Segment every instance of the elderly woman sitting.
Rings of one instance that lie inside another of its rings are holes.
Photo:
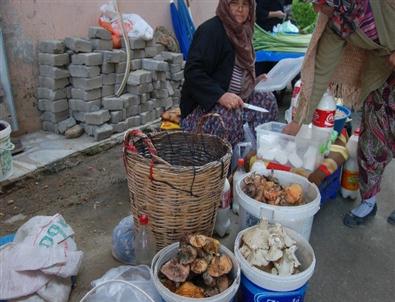
[[[243,124],[247,122],[253,128],[260,124],[277,119],[278,109],[275,97],[272,93],[262,93],[254,91],[256,82],[254,66],[255,60],[255,54],[252,44],[252,40],[255,17],[255,0],[220,0],[216,12],[216,16],[203,23],[196,31],[189,51],[189,55],[184,72],[185,80],[182,90],[181,101],[182,128],[187,131],[194,131],[201,117],[208,113],[219,113],[225,125],[228,141],[233,145],[243,140]],[[217,134],[224,130],[219,119],[212,118],[204,124],[203,132]],[[265,108],[270,112],[262,113],[241,108],[245,102]]]

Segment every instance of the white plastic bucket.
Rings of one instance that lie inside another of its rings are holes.
[[[7,122],[0,120],[0,181],[7,179],[13,172],[13,166],[12,155],[11,151],[14,149],[14,145],[10,142],[11,126]]]
[[[221,245],[220,250],[222,253],[227,255],[231,258],[233,265],[232,273],[234,280],[231,286],[227,289],[221,293],[212,297],[204,298],[193,298],[183,297],[172,292],[163,285],[158,278],[158,274],[162,265],[172,258],[176,255],[178,251],[179,243],[174,243],[159,251],[154,257],[152,261],[151,269],[152,279],[157,290],[165,302],[181,302],[179,301],[188,302],[227,302],[234,301],[237,292],[240,285],[240,266],[234,255],[230,250],[225,247]]]
[[[293,230],[288,228],[284,228],[289,236],[296,241],[297,248],[296,255],[301,263],[302,271],[299,273],[289,276],[281,276],[270,274],[250,265],[246,259],[243,256],[239,250],[242,236],[253,227],[252,227],[240,232],[236,238],[234,249],[236,257],[240,264],[243,275],[250,281],[265,290],[284,292],[288,291],[292,291],[300,288],[306,284],[312,276],[314,272],[316,261],[314,252],[308,241],[302,236]]]
[[[320,208],[320,202],[321,198],[319,190],[316,185],[311,183],[304,177],[290,172],[274,170],[273,176],[277,178],[282,185],[287,185],[293,183],[299,184],[303,187],[304,193],[304,197],[307,202],[306,204],[298,206],[276,206],[256,201],[256,200],[250,197],[241,190],[241,185],[245,177],[248,177],[251,173],[248,174],[241,179],[239,181],[236,185],[236,194],[235,198],[240,205],[239,216],[241,230],[257,224],[261,218],[265,217],[271,222],[277,222],[296,231],[300,234],[307,240],[309,240],[314,217]],[[266,176],[272,173],[269,169],[268,171],[261,173]]]

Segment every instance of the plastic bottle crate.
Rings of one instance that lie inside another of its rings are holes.
[[[339,167],[333,174],[329,176],[320,184],[319,189],[321,196],[321,205],[322,205],[332,199],[336,198],[336,197],[341,185],[341,167]]]

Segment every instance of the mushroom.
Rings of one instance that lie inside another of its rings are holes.
[[[191,269],[194,273],[198,274],[202,274],[203,273],[207,270],[208,264],[205,259],[201,258],[198,258],[194,260],[191,265]]]
[[[203,246],[203,250],[208,253],[212,255],[218,255],[220,250],[220,242],[217,240],[213,238],[207,238],[206,240],[206,244]]]
[[[205,292],[204,293],[206,297],[211,297],[216,295],[220,293],[220,290],[216,287],[211,287],[213,288],[209,288],[205,289]]]
[[[216,283],[220,293],[226,290],[230,285],[230,281],[227,275],[224,275],[217,278]]]
[[[258,249],[254,251],[251,254],[247,259],[247,260],[250,264],[258,267],[262,266],[266,266],[270,263],[269,262],[267,258],[267,250],[262,249]]]
[[[209,238],[203,235],[199,235],[195,234],[196,235],[192,235],[189,239],[189,242],[193,247],[200,248],[204,247],[206,244],[206,240]]]
[[[295,269],[300,266],[300,263],[296,257],[295,252],[297,248],[296,245],[295,245],[285,250],[284,255],[279,261],[274,263],[275,266],[278,272],[278,275],[283,276],[287,276],[291,275],[295,273]]]
[[[284,188],[284,190],[286,194],[286,199],[289,204],[293,205],[297,204],[301,204],[303,200],[302,201],[303,193],[303,189],[301,185],[299,184],[292,184],[288,186]]]
[[[177,289],[175,293],[182,296],[186,297],[195,298],[204,298],[204,290],[201,288],[195,285],[191,282],[185,282]]]
[[[196,259],[197,255],[197,250],[193,247],[189,245],[183,245],[179,250],[178,254],[179,262],[184,265],[190,264],[191,263]]]
[[[233,266],[232,262],[229,256],[225,255],[221,255],[223,256],[217,256],[213,258],[208,268],[208,272],[210,276],[215,277],[219,277],[230,272]]]
[[[280,259],[283,255],[283,254],[282,250],[274,246],[273,245],[265,255],[266,259],[269,261],[276,261]]]
[[[205,285],[209,287],[213,287],[216,286],[216,279],[209,275],[209,273],[207,271],[202,274],[202,277]]]
[[[190,271],[190,267],[188,266],[183,265],[179,263],[178,262],[176,258],[173,258],[170,260],[162,266],[160,272],[164,275],[170,280],[176,282],[185,282],[188,277]]]

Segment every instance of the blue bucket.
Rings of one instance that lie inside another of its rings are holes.
[[[337,105],[337,111],[339,111],[343,113],[343,116],[338,118],[335,117],[334,130],[336,130],[339,134],[342,130],[347,120],[351,115],[351,110],[345,106],[343,105]]]
[[[241,282],[238,295],[238,301],[241,302],[304,302],[304,297],[306,292],[307,284],[300,288],[296,290],[284,292],[272,291],[262,288],[252,282],[241,273]]]

